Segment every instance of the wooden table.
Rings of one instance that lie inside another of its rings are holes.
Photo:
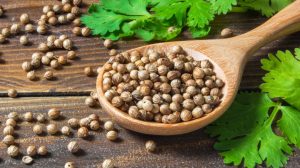
[[[47,81],[43,79],[36,81],[29,81],[20,66],[22,62],[31,60],[31,54],[35,52],[38,44],[45,41],[47,36],[32,34],[28,35],[33,44],[29,46],[20,46],[19,37],[9,39],[9,43],[0,46],[1,59],[0,68],[0,120],[2,129],[5,121],[5,117],[9,112],[16,111],[21,114],[30,111],[34,113],[46,113],[49,108],[55,107],[62,110],[64,118],[56,123],[60,126],[65,125],[68,118],[73,117],[81,118],[93,113],[99,114],[103,121],[110,119],[101,108],[89,108],[84,104],[84,100],[95,87],[96,77],[86,77],[83,72],[84,67],[91,66],[95,69],[103,64],[109,57],[106,49],[102,46],[102,41],[95,37],[86,38],[76,37],[71,33],[71,26],[51,27],[51,33],[57,35],[66,34],[74,41],[79,59],[72,61],[70,65],[54,72],[57,79],[53,81]],[[227,167],[223,164],[222,159],[212,147],[214,140],[210,138],[200,130],[189,134],[178,136],[165,137],[142,135],[118,127],[120,138],[117,142],[109,142],[105,137],[105,131],[92,132],[92,136],[86,140],[78,140],[83,151],[76,155],[70,154],[66,148],[69,141],[77,139],[75,135],[70,138],[62,136],[35,136],[32,131],[33,124],[23,122],[18,125],[16,138],[22,153],[26,151],[27,145],[46,145],[49,149],[50,154],[45,157],[36,157],[31,167],[62,167],[68,161],[74,161],[80,167],[99,167],[104,159],[109,158],[113,159],[117,167],[214,167]],[[274,42],[262,48],[250,59],[246,67],[240,90],[258,91],[258,87],[261,82],[261,78],[264,73],[260,68],[260,59],[270,52],[274,52],[280,49],[292,49],[300,45],[300,33],[298,33]],[[0,28],[8,26],[18,19],[21,13],[28,13],[33,20],[37,20],[41,16],[42,6],[57,3],[59,1],[43,0],[0,0],[0,4],[7,9],[6,16],[0,19]],[[219,33],[222,28],[231,27],[237,35],[252,29],[267,19],[251,12],[240,14],[231,14],[219,17],[214,21],[211,35],[207,38],[219,38]],[[6,146],[0,142],[0,167],[30,167],[21,163],[21,157],[11,158],[6,154]],[[136,40],[121,41],[117,42],[120,51],[144,45],[143,41]],[[144,147],[145,140],[153,139],[158,143],[159,149],[155,154],[147,153]],[[287,167],[300,167],[299,151],[295,153],[290,159]],[[15,99],[7,98],[7,91],[10,87],[19,91],[19,97]],[[184,41],[191,38],[186,31],[179,39]],[[40,78],[48,67],[37,70]],[[89,4],[98,0],[84,0]],[[60,56],[66,52],[55,52]],[[0,138],[4,138],[1,133]]]

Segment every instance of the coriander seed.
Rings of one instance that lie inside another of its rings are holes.
[[[68,120],[68,122],[69,126],[73,128],[77,128],[79,125],[79,120],[75,118],[72,118]]]
[[[50,64],[51,68],[56,69],[57,69],[61,66],[60,65],[57,60],[51,60]]]
[[[207,104],[203,104],[202,107],[203,112],[207,114],[208,113],[212,112],[212,108],[211,105]]]
[[[34,59],[31,61],[31,65],[34,67],[32,68],[39,68],[41,64],[41,60],[39,59]]]
[[[61,15],[59,16],[58,17],[58,21],[60,24],[64,24],[68,21],[67,20],[66,16],[62,15]]]
[[[10,29],[8,28],[4,28],[1,30],[1,34],[5,37],[9,37],[10,35]],[[0,8],[0,10],[1,10],[1,9]]]
[[[53,5],[52,10],[56,13],[60,13],[62,9],[62,5]]]
[[[87,117],[91,120],[101,121],[99,119],[99,116],[95,114],[91,114]]]
[[[45,26],[46,25],[46,20],[39,20],[38,23],[39,26]],[[46,16],[47,17],[47,16]],[[48,18],[47,18],[48,19]]]
[[[73,44],[71,40],[69,39],[65,39],[63,42],[63,48],[67,50],[71,50],[73,46]]]
[[[25,36],[21,36],[20,39],[20,44],[25,45],[26,45],[30,42],[29,41],[28,37],[24,35]]]
[[[33,126],[33,132],[38,135],[41,135],[43,133],[43,129],[41,125],[39,124],[37,124]]]
[[[54,46],[59,49],[62,48],[63,48],[63,41],[59,39],[56,39],[54,42]]]
[[[74,20],[73,21],[74,26],[79,26],[77,27],[81,26],[81,22],[80,18],[77,18]]]
[[[28,33],[33,33],[34,31],[34,26],[31,24],[26,24],[25,27],[25,32]]]
[[[99,129],[100,127],[99,121],[95,120],[94,120],[89,123],[89,127],[90,129],[95,131]]]
[[[41,63],[45,65],[49,65],[51,60],[48,58],[50,57],[44,56],[41,58]]]
[[[117,50],[115,49],[111,49],[109,52],[110,57],[111,56],[113,56],[117,55]],[[133,65],[134,65],[134,64],[133,63]]]
[[[6,126],[10,126],[15,127],[17,123],[16,122],[14,119],[10,119],[10,118],[6,120],[5,124]]]
[[[4,136],[4,137],[2,141],[3,143],[7,145],[11,145],[15,143],[15,138],[11,135],[8,135]]]
[[[20,33],[21,27],[19,24],[13,23],[15,24],[12,24],[11,28],[10,26],[10,33],[14,35]]]
[[[67,13],[71,12],[72,6],[71,4],[67,3],[63,5],[63,10],[66,14]]]
[[[43,77],[48,80],[54,79],[53,78],[54,76],[52,71],[46,71]]]
[[[67,162],[66,164],[65,162],[64,168],[75,168],[75,163],[73,162]]]
[[[109,131],[114,130],[114,123],[111,121],[106,121],[104,125],[105,130]]]
[[[5,36],[1,34],[0,35],[0,44],[3,44],[6,40]]]
[[[48,5],[46,6],[44,6],[42,10],[44,14],[45,12],[45,14],[48,13],[50,10],[51,12],[51,7]]]
[[[61,0],[61,2],[63,5],[71,3],[71,0]]]
[[[71,129],[67,126],[63,126],[61,129],[61,133],[64,135],[69,136],[71,133]]]
[[[32,81],[34,81],[36,78],[35,71],[29,71],[27,74],[27,78]]]
[[[82,0],[73,0],[73,5],[78,6],[80,6],[82,2]]]
[[[47,17],[50,18],[55,16],[55,13],[52,11],[50,11],[46,13]]]
[[[33,162],[33,158],[29,156],[24,156],[22,157],[22,161],[24,164],[28,164],[27,165],[32,163]]]
[[[193,118],[198,118],[202,117],[204,113],[202,109],[200,108],[202,107],[197,107],[199,106],[195,107],[192,111],[192,114]]]
[[[68,13],[66,16],[67,21],[71,22],[72,21],[74,20],[76,16],[74,16],[76,15],[72,13]]]
[[[115,141],[118,137],[118,133],[116,131],[112,130],[110,131],[108,131],[106,135],[106,138],[111,141]]]
[[[31,156],[35,156],[37,153],[37,148],[35,146],[31,145],[29,146],[28,146],[26,151],[27,153],[27,155]]]
[[[78,129],[77,136],[80,138],[86,138],[89,134],[89,132],[87,128],[85,127],[81,127]]]
[[[87,117],[85,118],[80,119],[79,124],[81,127],[88,127],[90,122],[91,122],[91,119]]]
[[[23,117],[24,121],[30,122],[33,121],[33,113],[31,112],[27,112],[23,114]]]
[[[224,28],[221,32],[221,34],[220,32],[221,37],[226,38],[233,36],[233,32],[232,29],[228,28]]]
[[[10,145],[7,149],[7,154],[12,157],[15,157],[19,155],[19,148],[18,147],[14,145]]]
[[[43,156],[46,155],[47,155],[48,151],[46,147],[47,146],[40,146],[37,151],[38,154]]]
[[[74,27],[72,30],[73,34],[77,35],[78,36],[82,35],[81,34],[81,28],[79,27]]]
[[[109,39],[105,39],[103,43],[104,47],[109,48],[111,48],[113,45],[113,41]]]
[[[47,29],[46,25],[38,25],[37,28],[37,32],[42,35],[46,34],[47,33]]]
[[[114,168],[114,164],[112,160],[110,159],[105,159],[102,164],[102,168]]]
[[[47,127],[47,132],[52,135],[54,135],[58,132],[58,128],[57,128],[56,124],[51,124],[47,125],[46,129]]]
[[[46,118],[44,114],[39,113],[38,115],[37,113],[36,119],[38,122],[43,123],[46,121]]]
[[[77,16],[81,14],[81,11],[79,7],[75,6],[73,8],[72,6],[71,13],[74,14],[76,16]]]
[[[60,34],[59,39],[63,41],[69,38],[68,37],[68,36],[64,34],[62,35],[61,36]]]
[[[78,152],[80,149],[79,145],[77,141],[71,141],[67,146],[69,152],[74,153]]]
[[[91,30],[87,27],[85,27],[81,29],[81,32],[82,36],[86,37],[90,35],[91,34]]]
[[[17,94],[17,90],[13,89],[9,89],[7,95],[8,93],[8,96],[12,98],[16,98],[18,93]]]
[[[19,116],[17,112],[10,112],[7,117],[10,119],[12,119],[16,121],[19,119]]]
[[[70,51],[68,51],[67,56],[68,59],[72,60],[76,58],[76,52],[72,50]]]
[[[57,60],[58,60],[58,63],[62,65],[66,65],[68,62],[67,63],[67,58],[64,56],[59,56]]]
[[[21,15],[20,18],[20,22],[24,25],[30,22],[29,15],[26,13],[25,13]]]
[[[145,147],[148,152],[155,152],[156,148],[156,144],[153,140],[149,140],[145,143]]]
[[[89,107],[93,107],[96,106],[97,102],[91,97],[87,97],[85,100],[85,104],[89,106]]]
[[[57,17],[53,16],[48,19],[48,23],[53,26],[57,25],[58,21]]]
[[[88,76],[93,76],[94,75],[94,71],[92,67],[85,67],[84,70],[85,75]]]
[[[61,113],[59,109],[55,108],[50,108],[52,109],[49,109],[48,113],[48,117],[53,120],[55,120],[59,118]]]
[[[38,47],[38,50],[42,52],[46,52],[50,49],[49,48],[46,43],[40,43]]]

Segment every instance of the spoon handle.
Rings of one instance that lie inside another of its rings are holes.
[[[249,32],[233,38],[232,40],[235,41],[235,46],[242,49],[247,52],[246,57],[247,57],[251,56],[254,52],[260,48],[268,43],[273,41],[283,36],[291,34],[295,32],[300,31],[300,0],[297,0],[282,10],[271,18],[266,22],[265,23]]]

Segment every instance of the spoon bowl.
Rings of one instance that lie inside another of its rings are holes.
[[[130,130],[146,134],[159,135],[176,135],[191,132],[201,128],[209,124],[221,116],[229,107],[233,101],[239,86],[243,70],[248,58],[258,49],[268,43],[285,35],[293,33],[300,30],[300,0],[296,0],[295,2],[287,7],[270,19],[264,24],[249,32],[232,38],[216,40],[202,40],[180,41],[161,43],[153,44],[133,49],[128,51],[129,52],[136,50],[143,54],[149,48],[159,51],[166,51],[171,47],[177,45],[182,46],[186,53],[196,60],[209,59],[213,65],[213,68],[216,73],[217,77],[223,80],[225,84],[222,90],[222,95],[221,103],[210,113],[201,118],[196,119],[186,122],[182,122],[174,124],[168,124],[145,121],[135,119],[131,117],[126,113],[113,106],[104,96],[102,85],[104,69],[102,69],[99,73],[96,84],[97,91],[99,100],[102,107],[118,124]]]

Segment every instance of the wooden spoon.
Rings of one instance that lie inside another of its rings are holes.
[[[177,41],[173,42],[159,43],[136,48],[129,51],[137,50],[142,53],[149,48],[153,48],[160,51],[169,49],[171,46],[178,45],[182,46],[186,52],[197,60],[209,59],[213,64],[218,77],[225,81],[225,85],[223,89],[223,96],[222,101],[219,106],[214,109],[214,111],[201,118],[185,122],[173,124],[168,124],[143,121],[132,118],[125,112],[123,112],[112,106],[108,100],[104,96],[102,88],[103,70],[100,71],[96,84],[98,96],[103,109],[120,125],[128,129],[141,133],[157,135],[174,135],[187,133],[196,130],[205,126],[212,122],[222,115],[229,107],[233,101],[238,90],[242,74],[246,63],[249,57],[258,49],[268,43],[281,37],[295,32],[300,31],[300,0],[296,0],[296,1],[278,13],[262,25],[251,31],[242,35],[226,39],[206,40]]]

